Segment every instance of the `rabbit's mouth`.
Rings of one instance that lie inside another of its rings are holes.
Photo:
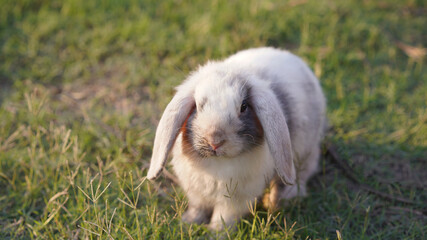
[[[214,149],[209,144],[205,143],[199,143],[194,145],[194,151],[198,153],[199,156],[203,158],[208,158],[212,157],[214,158],[218,157],[223,158],[233,158],[241,154],[246,151],[242,148],[238,146],[240,145],[235,143],[233,144],[225,143],[224,145]]]
[[[205,158],[210,157],[216,157],[225,156],[225,155],[224,151],[220,148],[215,149],[215,150],[208,144],[203,144],[203,145],[199,147],[196,151],[198,152],[200,156]]]

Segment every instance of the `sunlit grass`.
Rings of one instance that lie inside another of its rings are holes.
[[[263,0],[239,1],[85,1],[79,0],[59,1],[2,0],[0,13],[0,238],[133,239],[202,239],[208,237],[240,239],[425,239],[427,231],[425,218],[427,150],[427,73],[425,66],[426,7],[423,1],[267,1]],[[270,212],[257,206],[251,206],[251,214],[242,220],[235,230],[212,234],[204,226],[184,224],[179,220],[188,203],[182,191],[165,178],[153,183],[145,180],[156,125],[164,108],[174,93],[173,88],[181,82],[189,72],[210,59],[221,59],[241,49],[266,45],[289,49],[306,60],[320,80],[328,100],[328,116],[331,129],[326,140],[336,145],[339,152],[350,164],[361,181],[380,191],[410,199],[416,204],[408,205],[379,198],[354,186],[328,159],[322,158],[320,173],[310,182],[308,198],[290,201],[280,212]]]

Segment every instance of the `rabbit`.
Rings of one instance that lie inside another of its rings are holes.
[[[183,222],[202,224],[208,224],[208,229],[219,230],[233,225],[249,212],[248,206],[264,195],[266,189],[271,188],[267,197],[270,207],[276,207],[279,200],[306,195],[306,182],[317,171],[320,152],[320,143],[324,134],[326,102],[319,82],[308,66],[297,56],[287,51],[268,47],[263,47],[241,51],[222,61],[210,61],[193,72],[189,76],[177,89],[176,93],[166,108],[157,127],[150,166],[147,175],[148,180],[155,180],[162,170],[171,151],[173,155],[171,162],[175,173],[188,199],[188,208],[182,216]]]

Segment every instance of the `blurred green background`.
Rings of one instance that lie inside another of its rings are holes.
[[[348,161],[359,179],[379,191],[412,200],[415,204],[404,204],[368,193],[350,181],[328,158],[322,158],[321,171],[309,184],[310,197],[294,201],[277,214],[269,215],[264,208],[243,220],[236,231],[227,233],[225,239],[335,239],[341,237],[345,239],[425,239],[427,232],[426,204],[427,200],[427,83],[426,56],[427,32],[427,9],[425,1],[407,0],[362,1],[302,0],[280,1],[258,0],[176,1],[62,0],[0,0],[0,238],[5,239],[51,238],[182,239],[216,237],[202,226],[181,224],[179,218],[186,205],[185,195],[165,178],[153,184],[143,181],[150,157],[155,128],[164,108],[174,93],[174,88],[196,67],[210,59],[222,59],[240,50],[260,46],[271,46],[287,49],[303,58],[319,78],[328,101],[328,116],[331,128],[326,141],[334,144],[342,157]]]

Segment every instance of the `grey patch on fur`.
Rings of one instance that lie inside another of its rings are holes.
[[[322,119],[323,114],[321,108],[318,103],[316,99],[319,99],[317,98],[311,97],[309,107],[310,105],[310,109],[311,110],[307,111],[308,117],[311,121],[309,121],[313,124],[310,126],[314,131],[314,129],[323,128],[322,130],[322,134],[323,136],[325,126],[321,126],[320,123]],[[311,82],[305,82],[303,86],[303,91],[304,89],[306,95],[309,96],[315,94],[316,94],[315,87],[315,83]],[[311,76],[307,76],[308,79]],[[325,122],[324,125],[326,124]]]
[[[244,100],[247,100],[248,107],[245,112],[241,113],[240,117],[239,117],[242,123],[241,127],[238,132],[238,135],[245,139],[245,145],[244,149],[249,150],[253,148],[262,144],[264,135],[262,126],[258,119],[255,111],[252,106],[253,101],[257,101],[251,98],[250,88],[246,88],[241,91],[245,91]]]
[[[322,128],[325,127],[320,125],[322,113],[321,110],[316,102],[317,101],[313,98],[310,103],[310,111],[306,112],[308,113],[308,118],[311,119],[311,123],[312,123],[311,127],[314,129]]]
[[[303,87],[304,91],[308,94],[314,94],[315,92],[315,83],[311,82],[307,82],[305,83],[304,83]]]
[[[286,122],[288,126],[290,134],[292,137],[295,133],[296,127],[294,120],[292,116],[294,115],[293,113],[294,111],[293,106],[296,106],[293,104],[293,100],[289,94],[281,89],[282,88],[276,85],[278,84],[273,82],[273,83],[270,87],[279,101],[281,107],[286,119]]]
[[[316,90],[316,83],[315,83],[311,81],[306,81],[298,83],[300,84],[305,96],[311,96],[307,98],[307,99],[309,103],[308,105],[309,109],[306,111],[307,117],[310,120],[307,125],[303,126],[307,128],[306,131],[317,131],[320,129],[322,137],[324,134],[326,121],[322,126],[321,124],[322,120],[322,116],[324,116],[324,113],[322,113],[321,105],[319,105],[318,101],[319,97],[323,99],[323,96],[318,96],[314,97],[313,95],[317,95],[319,94]],[[307,79],[314,77],[309,74],[311,73],[304,72],[306,76],[306,80]]]
[[[207,98],[203,98],[198,105],[198,109],[196,110],[201,111],[202,111],[204,107],[207,102]]]
[[[295,136],[298,128],[300,126],[295,118],[295,105],[294,100],[290,94],[279,85],[279,81],[276,76],[262,72],[258,75],[263,79],[271,79],[273,80],[270,86],[271,91],[272,90],[279,101],[283,112],[285,116],[289,131],[291,136]],[[311,97],[309,106],[312,108],[307,112],[311,125],[307,126],[309,131],[313,130],[314,131],[319,128],[319,124],[321,120],[321,116],[322,114],[318,104],[316,101],[317,98]],[[316,93],[315,89],[316,87],[313,82],[307,81],[305,82],[300,82],[305,93],[305,95],[309,96]],[[307,76],[308,79],[311,76]]]

